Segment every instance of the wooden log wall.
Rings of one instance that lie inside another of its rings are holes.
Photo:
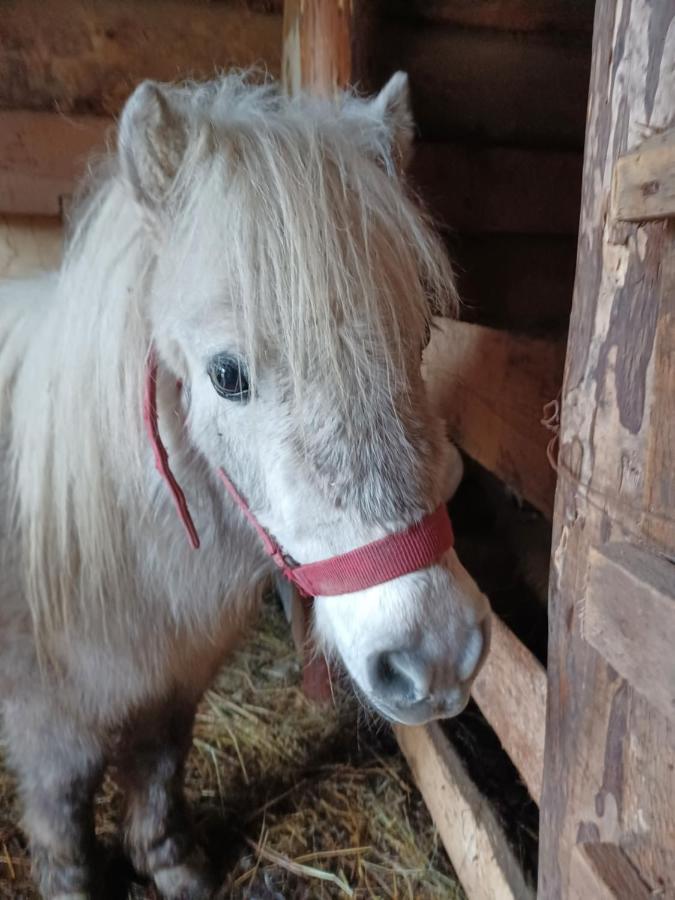
[[[675,0],[601,0],[597,3],[577,272],[564,386],[550,590],[549,692],[541,828],[540,897],[675,897],[675,675],[672,662],[675,619],[675,470],[673,454],[675,446],[675,228],[669,190],[675,169],[672,134],[675,123]]]

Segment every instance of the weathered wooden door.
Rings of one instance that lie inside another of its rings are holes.
[[[576,281],[565,376],[550,589],[549,686],[541,835],[539,894],[543,899],[675,897],[675,220],[675,142],[670,131],[675,123],[675,0],[597,0]]]

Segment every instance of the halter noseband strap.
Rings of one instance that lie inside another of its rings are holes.
[[[366,589],[427,567],[435,563],[455,543],[452,526],[445,504],[441,504],[437,509],[403,531],[394,533],[343,554],[309,564],[299,565],[290,560],[274,539],[258,521],[247,503],[222,468],[218,473],[228,493],[257,533],[267,553],[287,578],[294,583],[304,596],[334,596]],[[167,452],[159,433],[156,398],[157,362],[153,352],[148,359],[143,409],[146,428],[153,450],[156,467],[171,492],[178,514],[186,530],[190,544],[196,550],[199,546],[199,539],[183,492],[170,469]]]
[[[288,579],[292,581],[305,596],[334,596],[366,589],[432,565],[454,542],[452,526],[444,504],[404,531],[394,533],[343,554],[312,563],[301,565],[289,561],[282,549],[257,520],[246,502],[224,471],[220,468],[219,475],[230,495],[257,532],[268,554]]]

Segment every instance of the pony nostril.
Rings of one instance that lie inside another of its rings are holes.
[[[371,684],[374,692],[383,698],[399,703],[403,702],[408,703],[415,702],[428,696],[430,684],[429,675],[425,667],[408,652],[404,651],[387,651],[372,655],[368,666]]]
[[[457,665],[457,675],[462,683],[476,676],[487,653],[490,637],[490,620],[488,615],[480,625],[471,630],[462,655]]]

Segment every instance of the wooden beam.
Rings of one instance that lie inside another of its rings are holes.
[[[278,77],[281,70],[281,3],[262,0],[225,0],[215,3],[204,0],[117,0],[113,2],[92,2],[88,0],[15,0],[2,4],[2,52],[0,56],[0,108],[55,110],[70,114],[117,115],[134,86],[146,78],[168,81],[189,77],[198,79],[211,78],[217,69],[258,66]]]
[[[428,204],[435,219],[464,234],[507,233],[577,235],[580,205],[582,154],[575,152],[534,151],[503,147],[479,148],[459,144],[439,143],[421,143],[415,149],[410,174],[411,181]]]
[[[608,843],[576,844],[573,850],[571,860],[571,887],[570,900],[627,900],[648,900],[655,896],[642,880],[620,848]]]
[[[582,635],[622,677],[652,705],[675,720],[675,566],[667,560],[625,543],[618,543],[590,549],[589,558],[589,578],[581,615]]]
[[[484,666],[472,687],[472,696],[500,739],[503,747],[517,768],[533,799],[539,804],[541,791],[544,754],[547,682],[545,669],[497,615],[493,615],[491,647]]]
[[[424,373],[432,403],[447,422],[450,436],[466,452],[544,514],[551,517],[557,476],[547,458],[547,448],[552,436],[541,423],[545,405],[556,398],[560,389],[565,348],[563,344],[517,336],[476,325],[438,318],[424,360]]]
[[[416,727],[394,726],[395,734],[437,828],[455,870],[470,900],[526,900],[535,897],[531,887],[526,883],[522,871],[490,806],[467,773],[459,757],[444,735],[438,722],[427,726]]]
[[[389,0],[387,11],[388,15],[414,21],[422,20],[433,24],[527,32],[544,31],[582,32],[591,33],[593,21],[594,0],[537,0],[536,4],[528,0]]]
[[[612,216],[617,221],[636,222],[675,217],[675,128],[647,139],[633,152],[618,158],[614,171],[612,190]]]

